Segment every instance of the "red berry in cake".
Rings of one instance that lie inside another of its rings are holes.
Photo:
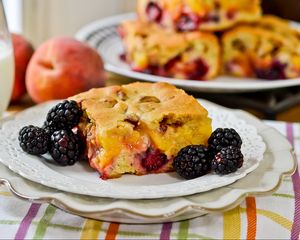
[[[47,123],[43,124],[46,125],[50,128],[57,130],[64,129],[71,129],[76,126],[79,122],[82,115],[82,111],[79,107],[75,101],[64,100],[63,102],[59,103],[51,109],[50,110],[47,115],[46,119]]]
[[[81,144],[82,142],[80,138],[70,130],[60,130],[56,131],[51,135],[49,148],[49,152],[52,157],[58,164],[63,166],[72,165],[76,162],[78,161],[81,156],[82,150],[82,146]]]
[[[48,149],[48,142],[49,138],[48,135],[44,129],[31,125],[22,128],[19,132],[19,136],[18,138],[20,146],[23,150],[24,151],[30,154],[35,155],[41,155],[47,153]]]
[[[256,76],[259,78],[264,79],[271,80],[286,79],[286,76],[284,71],[286,67],[286,65],[281,63],[278,61],[274,61],[270,67],[258,69],[259,68],[255,69]]]
[[[157,170],[163,166],[167,161],[167,156],[158,150],[148,149],[145,156],[142,160],[142,166],[149,172]]]
[[[176,23],[177,29],[177,30],[182,31],[190,31],[197,30],[198,27],[200,23],[200,19],[198,15],[194,13],[183,13],[177,21]]]
[[[239,168],[243,165],[243,155],[241,151],[238,147],[229,146],[224,148],[219,152],[217,153],[212,161],[212,170],[216,172],[217,174],[222,175],[223,175],[235,172]]]
[[[174,158],[173,165],[174,170],[182,177],[186,179],[191,179],[199,177],[204,175],[208,173],[211,169],[212,154],[211,153],[206,146],[202,145],[190,145],[181,149],[176,157]]]
[[[239,148],[240,148],[242,144],[242,140],[240,136],[236,131],[235,129],[231,128],[216,128],[218,129],[214,130],[208,140],[208,146],[210,150],[214,154],[216,154],[221,151],[221,149],[225,147],[232,146]]]
[[[147,5],[146,9],[146,13],[148,17],[148,19],[152,22],[160,23],[162,16],[162,10],[157,3],[153,2],[151,2]]]

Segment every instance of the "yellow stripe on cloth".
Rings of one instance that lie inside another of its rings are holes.
[[[293,222],[280,215],[271,211],[259,209],[257,209],[257,215],[261,215],[266,217],[270,219],[276,223],[280,225],[288,230],[291,230]],[[241,212],[246,212],[246,209],[244,208],[240,208]]]
[[[291,230],[292,228],[292,221],[289,220],[284,217],[283,217],[278,214],[271,211],[264,210],[258,209],[257,210],[257,214],[259,214],[269,218],[280,225],[288,230]]]
[[[224,235],[223,239],[240,239],[241,237],[241,223],[240,208],[239,206],[237,207],[224,213],[223,218],[223,229]]]
[[[0,192],[0,195],[3,196],[11,196],[13,195],[9,192]]]
[[[80,239],[98,239],[98,236],[101,230],[102,224],[102,222],[100,221],[93,220],[87,219],[84,224],[81,234]]]

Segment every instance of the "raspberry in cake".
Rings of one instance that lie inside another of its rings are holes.
[[[79,104],[83,112],[83,116],[79,124],[79,128],[86,140],[87,149],[86,152],[90,165],[99,171],[102,179],[115,178],[127,173],[131,174],[142,175],[150,173],[157,173],[173,171],[173,159],[182,148],[188,145],[207,144],[208,139],[212,131],[211,120],[208,116],[207,110],[194,98],[183,91],[167,83],[141,83],[137,82],[132,84],[95,89],[82,93],[71,98]]]
[[[123,22],[119,28],[120,35],[123,41],[125,49],[125,58],[133,70],[161,76],[183,79],[200,80],[206,80],[215,77],[219,71],[220,53],[220,49],[217,37],[211,33],[199,32],[186,32],[182,33],[163,29],[154,24],[149,24],[135,20]]]
[[[261,15],[260,0],[209,0],[211,1],[203,0],[138,0],[137,9],[138,15],[141,21],[146,22],[152,22],[164,27],[178,31],[192,31],[196,30],[215,31],[223,30],[241,22],[251,22],[259,19]]]
[[[223,63],[223,72],[226,74],[242,77],[252,77],[271,80],[295,78],[300,76],[300,33],[289,26],[288,22],[277,17],[265,15],[259,22],[251,24],[246,24],[238,26],[226,32],[222,37],[222,43],[223,53],[222,57]]]

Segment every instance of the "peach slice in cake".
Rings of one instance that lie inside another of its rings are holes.
[[[87,145],[87,155],[90,165],[99,171],[102,179],[115,178],[127,173],[131,174],[142,175],[150,173],[158,173],[172,171],[172,165],[173,159],[181,148],[193,144],[207,144],[207,141],[212,131],[211,120],[208,116],[207,110],[194,98],[188,95],[183,91],[167,83],[138,83],[94,89],[77,95],[71,98],[79,104],[84,113],[84,116],[79,125],[79,129],[85,137]]]

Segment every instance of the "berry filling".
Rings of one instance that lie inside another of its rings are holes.
[[[269,68],[263,68],[261,69],[257,68],[255,69],[255,73],[258,78],[270,80],[286,79],[285,72],[286,64],[284,64],[278,61],[274,61]]]
[[[236,14],[236,10],[232,9],[229,9],[226,14],[227,19],[232,20],[235,18]]]
[[[198,27],[200,23],[200,19],[199,16],[194,13],[183,13],[179,18],[176,23],[177,30],[182,31],[190,31],[197,30]]]
[[[167,161],[167,156],[159,151],[160,150],[156,149],[149,148],[146,152],[145,158],[144,156],[141,161],[143,167],[149,172],[155,171],[162,167]]]
[[[162,10],[157,3],[153,2],[151,2],[147,5],[146,9],[146,13],[148,17],[149,20],[153,22],[160,23],[162,16]]]
[[[209,69],[207,65],[203,60],[199,59],[198,59],[191,63],[189,68],[187,68],[187,75],[189,79],[195,80],[199,80],[203,79],[206,74],[207,74]]]
[[[184,75],[184,78],[192,80],[203,80],[207,74],[209,70],[209,69],[208,65],[201,59],[200,58],[190,62],[184,63],[183,64],[180,60],[180,56],[177,56],[169,61],[169,62],[162,67],[151,65],[149,65],[146,69],[140,70],[138,71],[142,72],[155,75],[166,77],[174,77],[174,74],[180,74]]]

